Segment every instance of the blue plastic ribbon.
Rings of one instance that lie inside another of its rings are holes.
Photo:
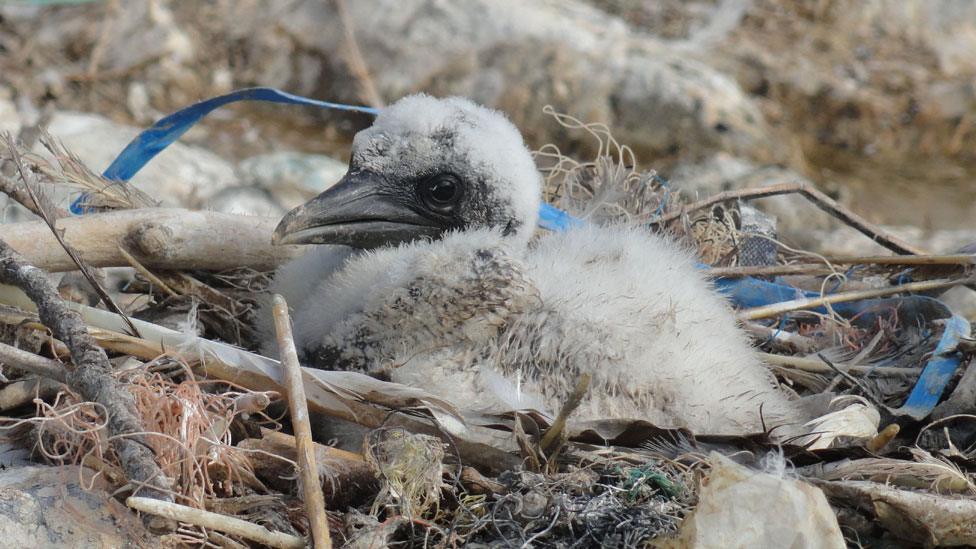
[[[316,100],[295,95],[273,88],[257,87],[239,90],[194,104],[161,119],[130,142],[103,174],[106,179],[126,182],[159,153],[175,141],[203,117],[221,106],[241,101],[258,101],[315,107],[376,115],[379,109]],[[893,412],[921,420],[933,409],[961,362],[961,355],[955,351],[961,337],[969,337],[970,327],[966,320],[951,314],[942,302],[937,302],[947,313],[946,327],[933,355],[903,406]],[[739,307],[750,308],[802,298],[818,298],[820,293],[803,291],[787,285],[749,277],[730,279],[719,279],[715,281],[717,289]],[[547,230],[562,231],[582,225],[583,221],[551,205],[543,203],[539,211],[539,225]],[[867,301],[835,304],[832,309],[843,316],[852,317],[871,310],[884,300]],[[77,214],[84,213],[83,205],[87,195],[82,195],[71,204],[71,212]]]
[[[582,226],[584,222],[566,212],[547,203],[543,202],[540,207],[538,225],[543,228],[552,231],[564,231],[578,226]]]
[[[163,118],[134,138],[102,174],[106,179],[117,181],[128,181],[160,152],[174,142],[202,118],[213,111],[225,105],[241,101],[257,101],[307,106],[377,115],[379,110],[374,108],[322,101],[291,94],[274,88],[261,87],[243,89],[202,101],[173,113]],[[84,213],[84,203],[88,196],[84,193],[71,204],[70,211],[75,214]]]
[[[970,325],[967,320],[957,315],[952,315],[947,320],[942,336],[939,341],[934,352],[905,402],[899,409],[893,410],[897,414],[909,416],[916,420],[923,420],[938,403],[946,387],[960,365],[961,357],[957,349],[960,339],[970,335]]]

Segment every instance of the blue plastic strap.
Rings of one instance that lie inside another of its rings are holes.
[[[160,152],[175,141],[202,118],[221,106],[240,101],[260,101],[285,104],[300,105],[378,115],[379,109],[335,103],[306,98],[273,88],[260,87],[237,90],[227,94],[202,101],[168,115],[160,120],[134,138],[102,174],[106,179],[117,181],[128,181]],[[84,213],[83,205],[87,196],[83,194],[72,203],[70,209],[73,214]]]
[[[955,314],[948,318],[941,338],[931,358],[927,363],[908,398],[903,405],[893,412],[902,415],[906,415],[918,420],[924,419],[938,403],[947,385],[953,377],[961,362],[961,357],[957,350],[960,339],[970,335],[970,323],[965,319]]]
[[[574,217],[568,213],[547,203],[543,202],[540,207],[538,225],[545,229],[553,231],[564,231],[574,227],[583,225],[583,221]]]

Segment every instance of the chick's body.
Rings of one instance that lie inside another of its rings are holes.
[[[429,391],[463,408],[496,411],[530,408],[556,413],[585,372],[593,379],[575,419],[642,418],[663,427],[686,427],[700,433],[741,433],[800,419],[799,409],[780,391],[738,327],[730,308],[694,266],[691,254],[674,242],[642,228],[592,225],[543,235],[530,242],[540,199],[541,179],[516,129],[499,114],[463,100],[410,97],[388,108],[371,128],[357,135],[347,181],[285,217],[278,229],[286,241],[361,244],[369,250],[333,246],[317,249],[281,270],[271,289],[284,295],[293,308],[296,342],[308,366],[369,372]]]
[[[592,226],[544,236],[520,254],[496,231],[457,232],[434,242],[418,242],[350,256],[345,264],[308,294],[288,296],[295,307],[296,340],[306,362],[317,367],[349,369],[387,376],[393,381],[423,388],[464,408],[497,411],[531,407],[555,414],[584,372],[593,378],[575,419],[640,418],[665,427],[686,427],[700,433],[738,433],[761,430],[762,426],[796,419],[793,405],[777,388],[735,323],[730,308],[693,266],[689,253],[670,241],[633,228]],[[276,284],[275,290],[288,293],[288,288]]]

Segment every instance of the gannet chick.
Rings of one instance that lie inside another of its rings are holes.
[[[425,389],[464,408],[500,411],[527,407],[556,412],[584,372],[593,380],[575,419],[641,418],[663,427],[685,427],[699,433],[741,433],[801,420],[800,408],[780,391],[738,327],[730,308],[693,265],[692,253],[672,241],[639,228],[589,226],[544,235],[530,243],[541,199],[541,177],[517,129],[501,114],[460,98],[438,99],[422,95],[408,97],[383,110],[373,125],[355,136],[349,171],[340,183],[286,215],[274,233],[277,243],[334,243],[369,251],[318,251],[286,267],[270,289],[285,295],[293,309],[296,343],[307,366],[368,372]]]

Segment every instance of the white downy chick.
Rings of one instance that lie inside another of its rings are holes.
[[[277,242],[338,244],[315,251],[283,268],[270,290],[284,294],[293,309],[296,342],[306,364],[327,369],[349,369],[387,376],[394,381],[423,388],[464,408],[503,411],[518,406],[556,412],[585,371],[593,380],[575,419],[641,418],[663,427],[686,427],[695,432],[737,434],[806,421],[800,406],[780,391],[738,327],[729,306],[694,266],[691,253],[667,238],[628,226],[588,226],[531,240],[541,199],[541,178],[518,130],[501,114],[460,98],[437,99],[422,95],[408,97],[383,110],[374,125],[355,136],[349,172],[339,184],[286,215],[276,231]]]

